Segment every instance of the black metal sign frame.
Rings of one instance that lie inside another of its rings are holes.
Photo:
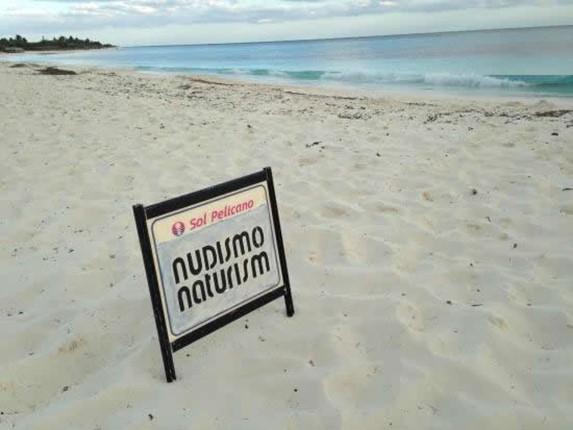
[[[165,371],[167,382],[176,381],[176,374],[173,359],[173,353],[230,323],[280,297],[284,297],[287,316],[294,316],[294,309],[282,236],[271,168],[267,167],[261,171],[198,191],[158,203],[147,206],[139,204],[133,206],[133,210],[145,269]],[[162,298],[147,225],[147,221],[193,205],[249,187],[249,186],[266,182],[269,193],[269,200],[282,278],[282,285],[203,325],[178,338],[171,342],[169,338],[163,307]]]

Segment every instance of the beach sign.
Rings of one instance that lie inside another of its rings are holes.
[[[198,191],[148,206],[134,205],[133,210],[143,258],[167,381],[171,382],[176,379],[173,357],[174,352],[278,298],[284,298],[288,317],[292,316],[294,311],[271,168],[266,168],[258,172]]]

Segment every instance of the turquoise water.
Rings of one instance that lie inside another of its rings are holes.
[[[233,44],[136,47],[91,52],[37,56],[25,55],[21,60],[127,68],[150,72],[223,76],[263,82],[273,82],[321,86],[338,86],[396,90],[405,89],[441,92],[573,97],[573,26],[557,27],[427,34],[341,39]]]

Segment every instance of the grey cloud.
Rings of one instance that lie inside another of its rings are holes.
[[[544,0],[536,1],[514,0],[315,0],[246,1],[239,0],[49,0],[68,4],[68,10],[60,15],[34,19],[35,27],[51,28],[64,25],[68,28],[86,30],[102,26],[125,27],[155,27],[167,24],[218,23],[248,22],[257,23],[367,15],[378,15],[399,12],[409,13],[418,12],[427,13],[468,9],[491,9],[543,4],[547,6],[554,5],[572,5],[573,0]],[[28,25],[29,22],[8,17],[7,23],[0,11],[0,26]],[[35,0],[40,3],[48,0]]]

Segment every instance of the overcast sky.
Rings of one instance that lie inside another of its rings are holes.
[[[204,43],[346,37],[493,28],[559,25],[573,25],[573,0],[305,0],[39,0],[0,0],[0,37],[12,36],[17,33],[31,40],[63,34],[89,38],[124,46],[162,44]]]

